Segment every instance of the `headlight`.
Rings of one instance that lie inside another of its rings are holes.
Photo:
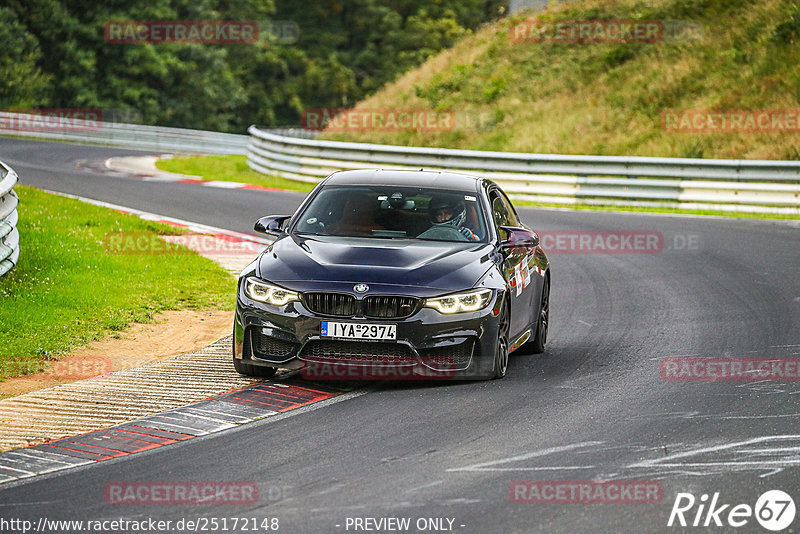
[[[425,306],[433,308],[444,314],[452,314],[464,312],[472,312],[480,310],[486,307],[489,303],[492,292],[490,289],[481,289],[467,292],[459,293],[436,298],[426,299]]]
[[[282,306],[291,301],[299,298],[297,293],[269,284],[259,281],[253,278],[248,278],[245,283],[245,292],[249,298],[257,301],[266,303],[277,306]]]

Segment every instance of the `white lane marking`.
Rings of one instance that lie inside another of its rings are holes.
[[[61,461],[50,459],[43,459],[40,457],[23,454],[15,451],[10,451],[3,455],[2,464],[2,468],[7,469],[14,469],[18,471],[31,474],[30,476],[52,472],[73,467],[77,465],[81,465],[92,462],[92,460],[86,460],[77,462]],[[23,469],[18,468],[23,467],[33,468],[33,470]],[[66,455],[57,455],[63,458]],[[23,452],[26,449],[18,449]],[[10,467],[15,464],[17,467]],[[73,457],[66,456],[68,459]]]
[[[701,417],[700,412],[698,411],[691,411],[687,412],[669,412],[637,414],[630,417],[632,419],[662,418],[688,418]]]
[[[464,467],[447,469],[446,472],[473,471],[502,471],[525,470],[535,470],[586,469],[593,468],[593,466],[546,467],[534,468],[498,468],[493,466],[540,457],[581,448],[603,444],[605,442],[599,441],[590,441],[570,445],[554,447],[499,460],[475,464]]]
[[[658,467],[736,467],[740,466],[745,467],[749,466],[758,467],[774,466],[775,465],[785,466],[800,465],[800,458],[792,460],[775,460],[753,461],[741,461],[737,460],[731,461],[707,462],[696,462],[676,463],[672,464],[668,463],[659,463]],[[627,467],[646,467],[642,465],[632,464]]]
[[[200,185],[208,187],[212,187],[226,189],[237,189],[242,188],[247,186],[249,184],[243,183],[234,182],[216,181],[206,181]]]
[[[457,498],[453,498],[451,499],[447,499],[439,501],[438,502],[444,505],[457,504],[473,504],[483,502],[479,499]],[[463,528],[465,525],[462,524],[461,527]]]
[[[449,469],[446,471],[457,471],[480,472],[503,472],[526,471],[555,471],[578,470],[585,470],[598,468],[596,465],[588,465],[584,466],[557,466],[535,467],[520,467],[498,468],[491,468],[491,467],[476,469],[463,468]]]
[[[698,415],[697,418],[705,418],[726,420],[749,419],[781,418],[793,418],[800,417],[800,413],[794,413],[792,414],[784,414],[762,415],[746,415],[740,416],[732,415],[728,416],[724,415]]]
[[[760,449],[746,449],[739,451],[734,451],[738,454],[769,454],[777,452],[790,453],[795,453],[800,452],[800,446],[795,446],[770,449],[772,448]]]
[[[692,412],[672,412],[639,414],[629,417],[633,419],[670,418],[697,419],[703,418],[707,419],[730,420],[746,419],[785,418],[795,418],[800,417],[800,413],[760,415],[734,415],[712,414],[702,414],[697,411]]]
[[[278,421],[286,418],[305,413],[324,407],[361,396],[374,391],[373,387],[368,389],[362,389],[340,394],[330,398],[284,412],[259,420],[260,423],[269,423]],[[227,431],[234,432],[249,425],[245,424]]]
[[[214,411],[195,408],[191,405],[190,405],[179,408],[181,414],[185,414],[220,424],[229,424],[233,425],[244,424],[252,421],[252,418],[243,417],[233,414],[230,415],[223,412]],[[264,414],[267,416],[278,412],[270,411]]]
[[[746,382],[742,384],[737,384],[734,388],[741,388],[750,391],[763,394],[784,394],[782,393],[794,394],[794,392],[790,392],[783,388],[788,385],[782,382],[760,381],[755,382]]]
[[[424,489],[431,487],[432,487],[443,484],[443,481],[439,480],[440,481],[436,481],[416,487],[406,490],[405,493],[411,493]]]
[[[238,423],[229,427],[220,426],[210,429],[203,429],[169,423],[161,422],[162,417],[171,414],[181,415],[181,409],[194,406],[193,404],[140,418],[128,422],[135,424],[140,423],[148,428],[186,433],[193,435],[193,439],[184,440],[169,446],[175,448],[184,446],[188,443],[207,438],[221,432],[233,433],[244,428],[251,428],[250,423],[275,421],[310,411],[339,402],[357,397],[373,391],[375,389],[363,389],[346,393],[281,413],[269,412],[268,416],[254,418],[244,423]],[[33,480],[41,480],[46,477],[67,469],[78,472],[82,469],[88,469],[97,464],[94,460],[78,463],[69,463],[58,469],[49,469],[45,472],[32,473],[11,467],[7,464],[14,464],[13,460],[9,462],[4,458],[10,453],[4,453],[0,458],[0,484],[5,488]],[[103,460],[104,463],[111,463],[128,459],[128,454]],[[159,447],[153,449],[136,453],[142,456],[149,454],[158,453]],[[1,477],[5,474],[12,477],[7,481]],[[146,426],[155,421],[158,427]],[[39,453],[36,449],[27,449],[27,451]],[[65,462],[71,461],[72,457],[66,457]],[[115,426],[107,430],[115,430]],[[7,473],[13,471],[20,474]]]
[[[1,467],[4,472],[13,471],[22,474],[18,475],[13,475],[19,478],[30,477],[34,476],[36,473],[25,470],[12,467],[6,464],[1,466]],[[12,460],[7,463],[11,463],[14,461]],[[4,473],[7,474],[11,473]]]
[[[781,435],[779,436],[765,436],[742,441],[707,447],[674,454],[659,458],[645,460],[628,465],[627,468],[654,467],[664,467],[739,466],[784,466],[800,464],[800,458],[768,459],[757,461],[729,461],[707,462],[685,462],[679,460],[708,453],[727,451],[753,444],[757,444],[774,441],[789,440],[800,440],[800,435]],[[776,453],[781,452],[782,447],[776,447],[771,450]]]
[[[345,487],[345,483],[337,483],[339,484],[334,484],[329,487],[314,493],[306,493],[310,497],[315,497],[335,492]]]
[[[142,181],[153,182],[176,183],[182,179],[178,178],[160,176],[156,176],[140,175]]]

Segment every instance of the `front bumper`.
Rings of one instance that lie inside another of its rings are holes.
[[[303,376],[310,379],[374,380],[379,379],[478,379],[493,376],[499,321],[495,311],[498,295],[494,292],[489,306],[477,312],[446,315],[430,308],[422,308],[406,319],[378,319],[358,317],[330,317],[314,314],[299,301],[293,301],[284,306],[272,306],[251,300],[240,289],[238,293],[234,325],[234,357],[249,365],[300,369]],[[321,336],[320,327],[322,321],[396,324],[397,340],[384,342],[332,340]]]

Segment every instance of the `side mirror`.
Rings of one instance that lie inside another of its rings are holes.
[[[274,237],[279,237],[285,234],[284,230],[282,228],[283,225],[291,216],[266,216],[257,220],[254,226],[254,231]]]
[[[531,230],[525,228],[501,226],[501,229],[507,233],[507,239],[501,242],[502,248],[515,248],[519,247],[526,248],[533,248],[538,246],[540,241],[537,233]]]

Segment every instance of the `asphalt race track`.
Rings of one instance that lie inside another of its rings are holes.
[[[81,520],[150,519],[178,521],[202,518],[279,518],[279,533],[364,532],[378,524],[363,519],[410,518],[410,531],[492,532],[677,532],[683,529],[667,526],[678,493],[692,494],[698,503],[684,514],[688,524],[694,521],[704,493],[706,510],[717,492],[717,506],[730,505],[713,519],[703,511],[694,532],[766,532],[753,516],[738,530],[727,524],[729,510],[742,503],[752,507],[766,490],[784,490],[800,505],[800,381],[795,378],[728,381],[665,380],[660,370],[665,358],[747,358],[780,360],[800,358],[800,225],[793,223],[656,216],[522,208],[521,217],[544,236],[551,232],[659,232],[664,239],[658,250],[635,254],[549,252],[552,266],[551,332],[545,355],[514,355],[504,380],[472,383],[375,383],[365,385],[365,394],[154,450],[0,486],[0,515],[39,522],[39,518]],[[303,193],[216,189],[189,184],[152,182],[76,169],[75,163],[137,152],[104,148],[1,139],[0,157],[18,172],[21,184],[82,196],[241,232],[250,232],[257,217],[297,207]],[[258,502],[244,505],[108,505],[103,491],[110,482],[232,481],[258,484]],[[515,481],[583,481],[657,481],[663,490],[656,503],[513,503]]]

